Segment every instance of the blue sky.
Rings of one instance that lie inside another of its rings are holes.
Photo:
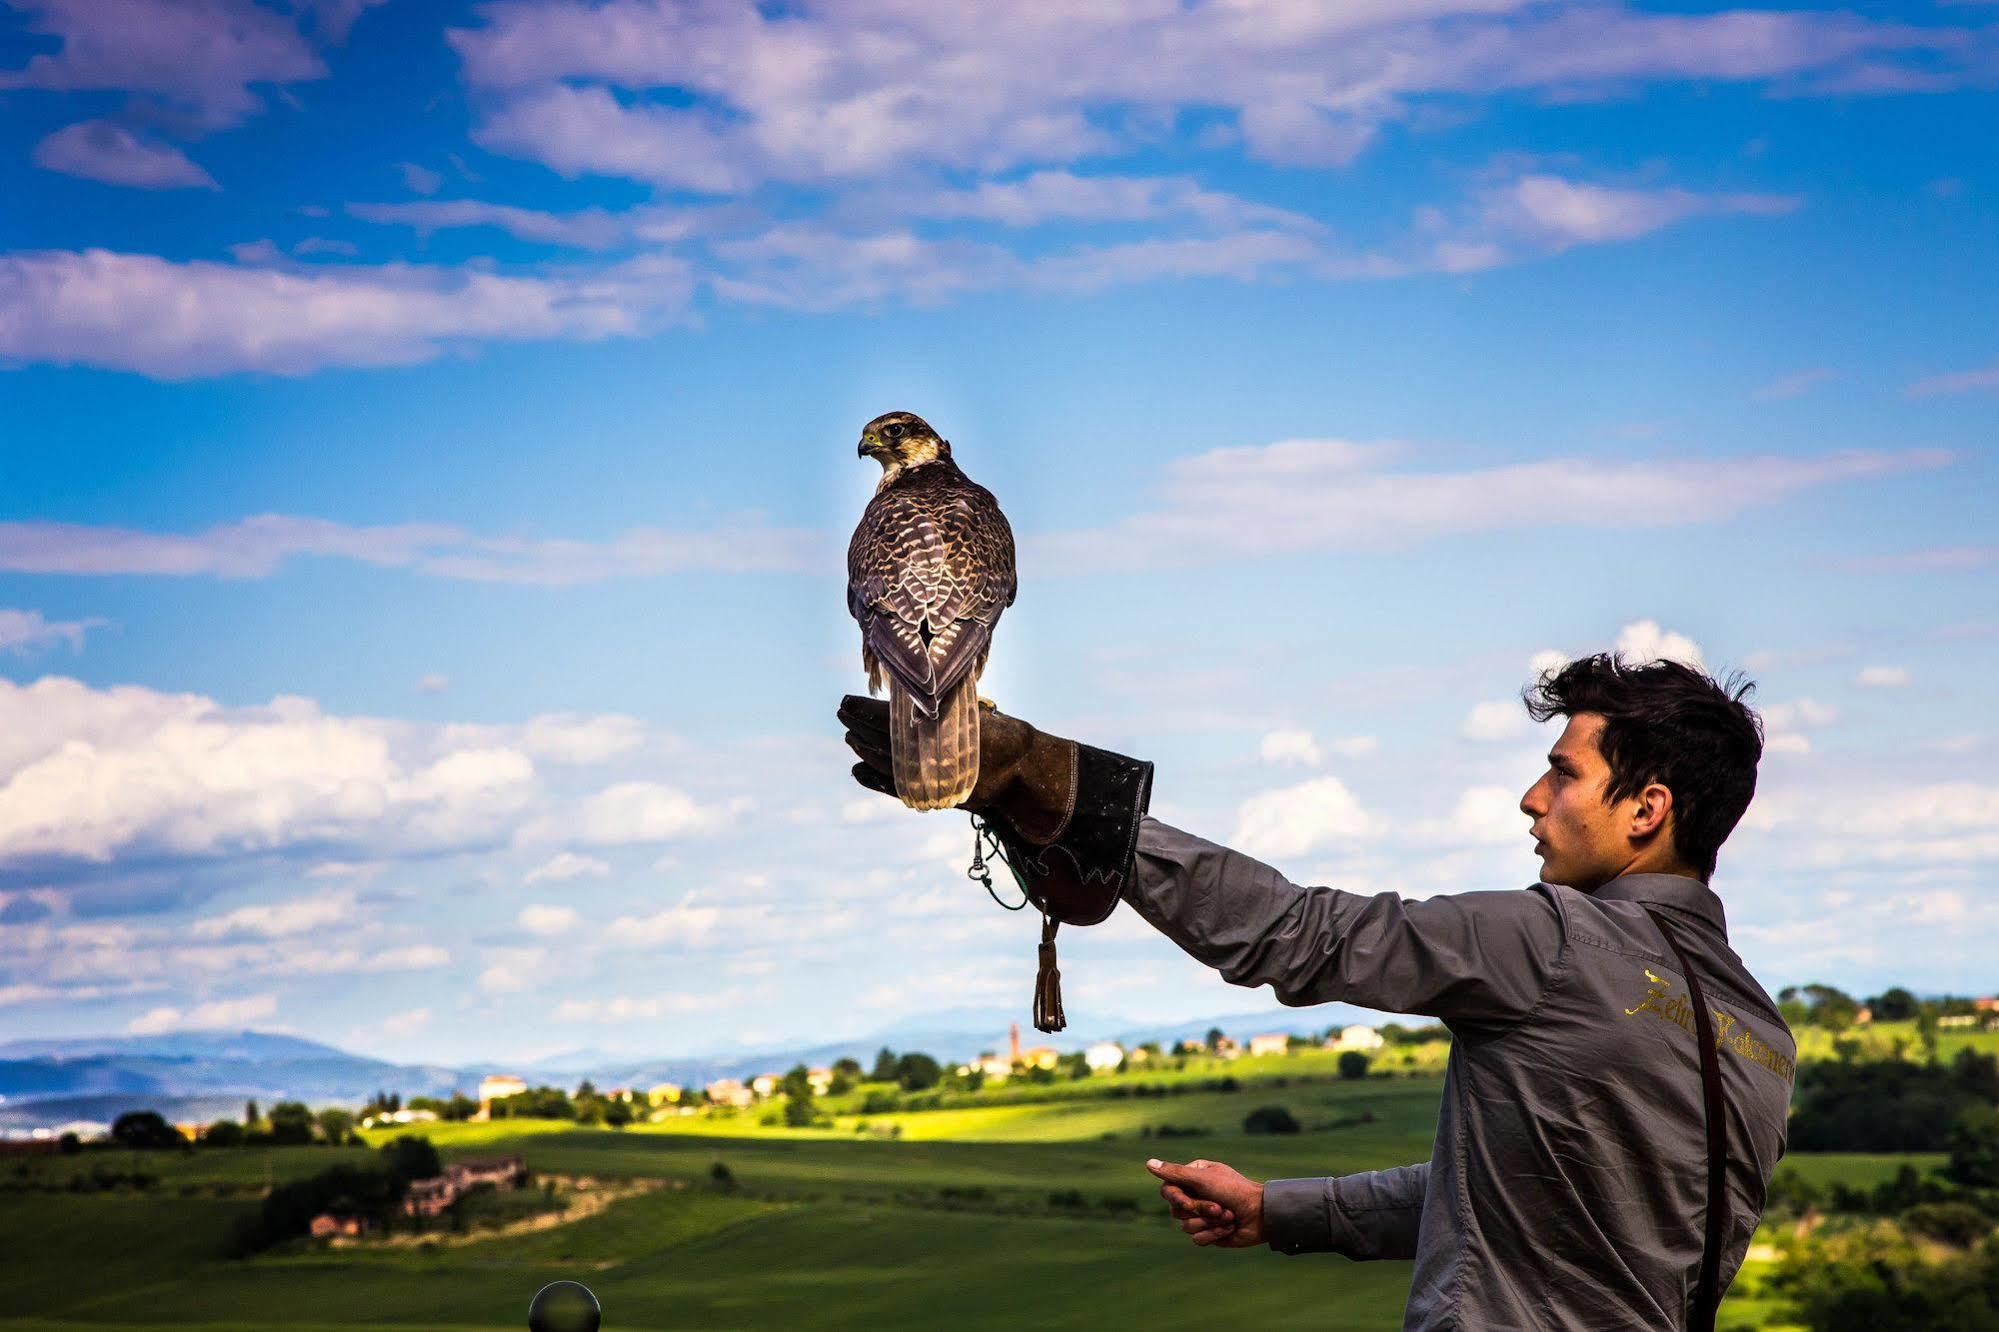
[[[1740,950],[1766,982],[1990,990],[1999,837],[1993,431],[1999,419],[1998,5],[1841,9],[1134,0],[1098,6],[664,3],[67,0],[0,7],[0,445],[0,1036],[258,1025],[406,1058],[502,1060],[578,1046],[661,1053],[861,1032],[948,1006],[1026,1010],[1032,939],[963,879],[964,821],[885,809],[850,784],[830,709],[862,680],[838,554],[874,479],[853,453],[859,424],[893,407],[926,414],[1021,536],[1023,593],[1001,627],[987,692],[1022,716],[1158,762],[1156,813],[1263,855],[1302,881],[1419,894],[1530,883],[1535,867],[1515,801],[1547,743],[1511,700],[1545,653],[1673,652],[1755,675],[1772,738],[1758,800],[1717,876]],[[1257,1007],[1124,914],[1064,942],[1070,1011],[1157,1020]]]

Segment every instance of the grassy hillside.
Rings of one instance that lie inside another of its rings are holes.
[[[139,1163],[159,1180],[144,1191],[67,1192],[69,1177],[97,1165],[129,1170],[129,1152],[5,1163],[0,1173],[0,1328],[15,1332],[152,1332],[156,1329],[521,1329],[531,1293],[551,1279],[583,1279],[604,1301],[607,1328],[930,1325],[947,1320],[970,1327],[1184,1325],[1208,1318],[1356,1330],[1398,1326],[1409,1266],[1193,1249],[1164,1219],[1144,1158],[1209,1156],[1270,1177],[1370,1169],[1427,1157],[1440,1081],[1426,1077],[1249,1085],[1240,1091],[959,1108],[837,1121],[835,1128],[794,1132],[739,1119],[684,1132],[685,1122],[612,1131],[533,1121],[430,1126],[446,1156],[519,1151],[541,1172],[670,1182],[573,1225],[448,1247],[279,1251],[244,1262],[217,1257],[230,1217],[254,1207],[261,1182],[307,1174],[366,1149],[305,1148],[146,1154]],[[1899,1158],[1796,1158],[1814,1177],[1868,1181],[1892,1171]],[[1286,1105],[1307,1131],[1285,1136],[1244,1136],[1241,1117],[1264,1104]],[[1736,1326],[1760,1326],[1769,1309],[1746,1298],[1734,1306]],[[709,1178],[717,1160],[735,1177],[734,1191],[716,1191]]]

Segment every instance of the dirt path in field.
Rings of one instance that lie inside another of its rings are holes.
[[[651,1179],[601,1181],[591,1177],[537,1174],[536,1181],[556,1183],[559,1197],[568,1203],[562,1210],[537,1214],[499,1227],[473,1229],[465,1232],[437,1231],[357,1238],[335,1237],[325,1242],[332,1248],[370,1250],[413,1248],[428,1244],[441,1248],[460,1247],[504,1238],[550,1230],[598,1215],[615,1202],[668,1188],[685,1189],[686,1181]]]

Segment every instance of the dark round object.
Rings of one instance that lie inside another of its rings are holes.
[[[586,1287],[576,1282],[564,1280],[551,1283],[538,1292],[531,1303],[529,1318],[530,1332],[597,1332],[601,1324],[601,1311],[597,1300]]]

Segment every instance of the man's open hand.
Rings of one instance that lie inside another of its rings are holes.
[[[1155,1159],[1147,1162],[1148,1170],[1163,1181],[1160,1192],[1181,1227],[1197,1245],[1236,1248],[1251,1247],[1265,1243],[1262,1221],[1263,1183],[1249,1179],[1225,1164],[1204,1160],[1175,1165]]]

